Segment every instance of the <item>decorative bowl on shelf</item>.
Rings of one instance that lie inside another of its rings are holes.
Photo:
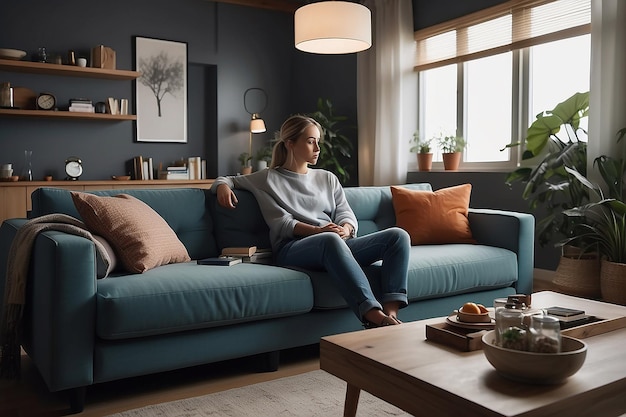
[[[130,180],[131,177],[127,175],[125,176],[112,176],[111,178],[114,180],[125,181]]]
[[[0,48],[0,59],[20,60],[21,59],[25,56],[26,56],[26,52],[21,50],[12,49]]]
[[[483,335],[482,340],[483,351],[486,358],[499,374],[506,378],[521,382],[536,384],[555,384],[563,382],[569,377],[575,374],[582,366],[586,358],[587,346],[583,341],[570,337],[562,336],[562,348],[560,353],[541,353],[508,349],[500,347],[495,344],[495,329]]]

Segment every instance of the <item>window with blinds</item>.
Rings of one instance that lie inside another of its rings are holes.
[[[591,0],[514,0],[478,12],[415,32],[416,48],[417,48],[415,70],[419,71],[499,54],[505,52],[591,33]]]

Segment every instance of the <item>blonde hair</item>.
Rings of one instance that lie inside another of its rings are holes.
[[[286,142],[291,141],[295,142],[307,128],[313,125],[317,127],[321,135],[323,135],[323,130],[320,124],[314,119],[310,117],[301,115],[295,115],[288,118],[282,125],[279,134],[278,140],[273,148],[272,155],[272,159],[270,164],[270,168],[276,168],[285,165],[286,161],[289,156],[289,152],[286,146]]]

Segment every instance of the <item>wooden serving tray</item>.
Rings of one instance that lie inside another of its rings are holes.
[[[433,342],[449,346],[462,351],[473,351],[482,349],[481,338],[488,330],[464,329],[444,323],[426,324],[426,338]]]

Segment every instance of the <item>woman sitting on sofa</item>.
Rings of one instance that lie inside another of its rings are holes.
[[[212,186],[212,191],[217,194],[218,204],[234,210],[238,202],[232,188],[247,189],[254,194],[269,228],[272,247],[278,265],[327,270],[344,298],[365,327],[374,327],[399,324],[398,310],[407,305],[407,276],[410,242],[410,238],[404,230],[395,227],[356,238],[357,220],[345,197],[341,184],[333,173],[320,169],[309,169],[309,165],[316,165],[320,152],[319,142],[322,128],[313,118],[297,115],[286,120],[281,127],[279,140],[274,146],[270,168],[247,175],[219,177]],[[380,301],[376,299],[361,265],[367,266],[382,259],[381,283],[382,291]]]

